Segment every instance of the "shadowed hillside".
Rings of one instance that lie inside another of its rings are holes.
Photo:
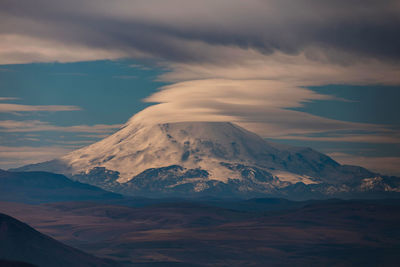
[[[61,267],[80,266],[115,266],[116,264],[95,257],[63,244],[39,232],[25,224],[5,214],[0,214],[0,258],[13,261],[21,261],[34,264],[43,267],[52,267],[57,266]]]

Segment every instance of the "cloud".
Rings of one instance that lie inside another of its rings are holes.
[[[289,109],[299,107],[310,101],[323,100],[343,101],[327,95],[322,95],[308,89],[290,84],[286,82],[262,80],[236,80],[207,79],[181,82],[166,86],[144,101],[160,103],[147,108],[130,119],[144,123],[154,123],[188,121],[232,121],[265,137],[272,138],[297,139],[309,139],[308,134],[323,133],[328,133],[333,131],[364,132],[358,136],[342,134],[334,136],[330,135],[329,138],[334,141],[348,138],[354,141],[358,138],[362,142],[368,141],[373,142],[399,142],[399,135],[395,136],[396,132],[384,125],[340,121],[317,116],[303,112]],[[329,137],[315,137],[316,140],[327,138]]]
[[[2,73],[7,72],[15,72],[15,70],[3,68],[0,68],[0,72],[4,72]]]
[[[89,75],[87,73],[71,72],[61,72],[59,73],[53,73],[50,75],[54,75],[69,76],[85,76]]]
[[[76,140],[70,141],[62,140],[58,140],[53,143],[62,144],[66,146],[70,146],[75,147],[82,145],[89,145],[95,142],[92,140]]]
[[[132,79],[137,79],[138,77],[139,76],[129,75],[121,75],[119,76],[113,76],[113,78],[119,79],[123,79],[127,80]]]
[[[0,103],[0,113],[5,113],[22,112],[43,111],[48,111],[52,112],[61,111],[74,111],[81,110],[81,108],[76,106],[60,105],[26,105],[16,104]]]
[[[38,62],[65,62],[88,61],[102,59],[115,59],[129,56],[128,54],[111,49],[102,49],[94,47],[89,47],[82,44],[67,44],[57,40],[58,39],[49,39],[17,34],[0,34],[0,64],[16,64]]]
[[[30,164],[41,162],[53,159],[64,155],[73,150],[73,148],[68,148],[59,146],[41,147],[34,147],[24,146],[20,147],[0,146],[0,168],[6,169],[20,166]]]
[[[152,68],[148,67],[138,64],[131,64],[130,67],[135,68],[141,70],[152,70],[150,69]]]
[[[52,125],[46,122],[35,120],[18,121],[10,120],[4,120],[0,122],[0,132],[7,132],[11,133],[24,132],[32,132],[53,131],[64,132],[87,133],[111,133],[122,126],[119,124],[107,125],[101,124],[91,125],[93,126],[87,125],[61,126]]]
[[[280,139],[302,140],[305,141],[314,141],[337,142],[341,142],[364,143],[368,143],[385,144],[383,143],[392,144],[400,144],[400,135],[398,131],[382,128],[380,133],[374,133],[366,132],[363,134],[357,134],[349,133],[337,134],[333,136],[304,136],[292,134],[286,135],[280,135],[273,138]]]
[[[18,100],[21,98],[13,97],[0,97],[0,101],[5,101],[14,100]]]
[[[95,133],[93,134],[80,134],[79,137],[89,138],[94,139],[103,139],[109,136],[111,134],[103,134]],[[120,126],[122,126],[121,124]]]
[[[76,111],[81,110],[81,108],[77,106],[65,105],[28,105],[16,104],[4,103],[0,103],[0,113],[5,113],[26,112],[34,112],[41,111],[39,112],[45,111],[49,112],[68,111]],[[13,97],[0,97],[0,101],[18,100],[21,98]]]
[[[190,80],[207,79],[225,79],[246,80],[250,79],[255,80],[274,80],[286,82],[290,85],[307,86],[313,85],[336,84],[357,84],[362,85],[373,84],[400,85],[400,65],[396,64],[382,62],[375,59],[366,59],[361,62],[354,62],[348,65],[337,65],[325,60],[313,60],[307,57],[305,52],[294,55],[289,55],[277,52],[269,55],[264,55],[259,52],[252,50],[245,50],[231,47],[230,51],[221,51],[220,56],[227,52],[226,60],[219,62],[204,62],[200,63],[176,62],[164,64],[170,71],[166,72],[159,77],[160,81],[174,82]]]
[[[359,156],[357,155],[338,152],[330,153],[328,155],[339,162],[343,164],[361,166],[373,171],[387,175],[391,175],[400,176],[400,157],[371,157]]]
[[[347,64],[367,58],[396,62],[400,58],[398,29],[400,25],[400,8],[397,0],[363,1],[362,5],[357,1],[334,1],[300,0],[295,2],[287,0],[250,0],[245,2],[238,0],[204,1],[172,0],[130,1],[126,0],[110,1],[73,0],[65,3],[48,0],[28,1],[15,1],[7,0],[0,3],[1,20],[0,33],[7,42],[2,47],[3,60],[13,61],[34,60],[60,61],[87,60],[97,58],[134,57],[140,55],[166,59],[172,62],[207,62],[221,60],[216,47],[239,48],[245,50],[255,50],[265,55],[269,55],[278,52],[293,55],[306,51],[310,59],[320,60],[320,56],[311,52],[317,49],[324,59],[336,64]],[[26,38],[36,38],[26,44],[34,44],[33,50],[23,43]]]

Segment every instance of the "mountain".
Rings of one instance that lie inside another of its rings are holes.
[[[36,203],[60,201],[102,200],[107,199],[118,199],[122,197],[121,195],[109,192],[95,186],[81,183],[77,181],[73,181],[63,175],[44,172],[11,172],[0,170],[0,201],[9,201],[31,203]]]
[[[400,192],[400,179],[393,177],[386,177],[357,166],[341,165],[329,157],[310,148],[288,146],[269,142],[257,135],[229,122],[184,122],[153,124],[134,116],[116,133],[98,142],[70,153],[60,158],[47,162],[21,167],[16,170],[23,171],[42,170],[65,174],[73,179],[99,186],[105,189],[130,195],[163,196],[192,196],[196,195],[231,196],[262,196],[266,195],[293,198],[299,198],[343,196],[348,194],[369,193],[375,194]]]
[[[3,261],[7,264],[12,264],[13,261],[21,261],[43,267],[49,266],[50,267],[57,266],[62,267],[77,266],[119,266],[114,262],[101,259],[85,253],[71,247],[65,245],[37,231],[26,224],[19,221],[7,215],[0,213],[0,258],[8,261]],[[16,266],[32,266],[28,264],[24,265],[13,265]]]

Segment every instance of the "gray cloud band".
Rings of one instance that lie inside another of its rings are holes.
[[[262,1],[258,0],[242,1],[122,1],[52,1],[48,0],[28,1],[10,1],[2,0],[0,4],[1,15],[0,34],[15,34],[47,39],[73,45],[79,45],[108,50],[117,50],[128,56],[139,51],[146,55],[178,62],[224,61],[214,51],[199,46],[198,42],[210,45],[232,46],[247,49],[254,49],[264,54],[271,54],[277,51],[287,54],[296,54],[313,47],[318,47],[324,54],[324,59],[336,64],[346,64],[365,58],[373,58],[394,63],[400,59],[400,36],[398,32],[400,25],[400,6],[398,1],[323,1],[311,0],[289,1]],[[313,60],[322,60],[310,51],[306,54]]]

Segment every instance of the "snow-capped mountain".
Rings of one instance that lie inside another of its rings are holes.
[[[21,167],[19,171],[41,170],[65,174],[73,179],[99,186],[109,190],[132,195],[179,195],[202,194],[221,196],[241,195],[256,196],[265,194],[298,198],[310,196],[316,197],[356,192],[394,191],[400,192],[400,179],[391,177],[383,177],[360,167],[341,165],[327,156],[309,148],[287,146],[268,142],[257,135],[229,122],[202,122],[148,123],[134,116],[124,127],[114,134],[98,142],[70,153],[60,158],[47,162]]]

